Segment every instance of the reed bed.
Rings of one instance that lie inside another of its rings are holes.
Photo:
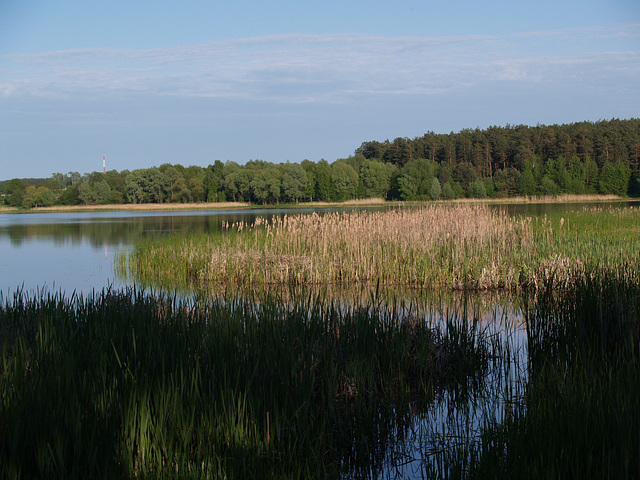
[[[307,298],[293,303],[264,298],[257,301],[235,300],[183,300],[131,290],[119,292],[105,291],[87,298],[52,295],[28,296],[20,292],[0,304],[0,393],[0,478],[361,478],[381,469],[381,464],[399,436],[408,435],[416,409],[427,408],[436,392],[461,385],[483,374],[494,359],[493,342],[472,318],[451,310],[438,328],[428,317],[409,316],[402,321],[396,312],[376,304],[347,308]]]
[[[560,195],[528,196],[517,196],[505,198],[482,199],[464,198],[449,200],[440,200],[440,202],[455,203],[474,203],[489,204],[493,203],[506,204],[555,204],[559,203],[563,204],[572,203],[597,202],[613,202],[622,200],[621,196],[608,194],[604,195],[600,194],[562,194]]]
[[[516,220],[485,206],[463,205],[459,206],[435,206],[374,212],[366,211],[303,215],[287,215],[269,220],[259,218],[250,225],[242,222],[224,226],[227,230],[225,235],[182,238],[176,237],[138,244],[130,255],[119,258],[120,273],[135,272],[139,279],[154,278],[181,279],[217,285],[287,284],[292,285],[344,285],[355,284],[366,285],[461,288],[468,287],[483,289],[517,285],[520,272],[516,266],[524,262],[534,250],[534,240],[529,219]]]
[[[489,423],[484,430],[481,445],[466,463],[456,465],[464,478],[640,478],[640,412],[638,401],[640,395],[640,284],[637,280],[637,267],[624,266],[612,271],[591,270],[571,285],[551,285],[531,303],[526,314],[529,351],[529,377],[525,401],[515,406],[505,421]]]
[[[382,198],[373,197],[371,198],[353,199],[340,202],[313,201],[311,202],[300,202],[300,205],[306,207],[323,207],[339,205],[340,206],[372,206],[385,205],[389,203],[386,199]],[[392,203],[403,203],[401,202],[390,202]]]
[[[140,243],[129,254],[121,254],[117,262],[118,273],[122,276],[130,275],[142,282],[221,286],[290,285],[373,285],[433,289],[541,289],[552,277],[557,281],[572,282],[583,274],[585,265],[608,268],[624,264],[638,265],[640,246],[640,208],[596,208],[531,217],[513,216],[488,206],[463,204],[387,210],[286,216],[223,225],[223,235],[191,237],[172,237]]]

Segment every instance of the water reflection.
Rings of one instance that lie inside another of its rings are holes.
[[[584,210],[586,208],[596,208],[612,209],[626,208],[630,206],[638,205],[639,200],[622,200],[618,201],[561,203],[514,203],[494,204],[490,207],[499,209],[511,215],[534,216],[542,216],[546,214],[557,212],[576,212]]]
[[[246,215],[226,213],[217,215],[132,215],[123,216],[114,214],[108,216],[90,217],[61,214],[44,218],[18,218],[22,216],[12,216],[7,223],[6,218],[0,218],[5,221],[0,224],[0,238],[7,236],[13,245],[20,246],[23,242],[33,239],[48,239],[55,244],[61,245],[69,243],[73,245],[86,241],[94,246],[111,245],[129,245],[139,239],[166,233],[178,232],[188,234],[220,232],[223,221],[241,221],[251,217],[250,213]]]
[[[139,239],[169,233],[196,234],[221,232],[223,223],[252,222],[258,217],[268,218],[289,214],[324,213],[328,212],[353,210],[353,207],[340,209],[336,208],[312,209],[270,209],[158,212],[91,212],[69,213],[0,215],[0,239],[7,236],[13,245],[20,246],[23,242],[36,238],[46,238],[57,244],[88,242],[95,246],[102,246],[105,242],[110,245],[129,245]]]
[[[368,416],[375,418],[370,432],[362,427],[362,412],[353,412],[353,424],[341,425],[341,429],[352,432],[352,442],[344,446],[346,453],[341,466],[347,474],[344,478],[370,478],[374,479],[445,478],[456,477],[451,466],[465,464],[481,446],[483,430],[490,423],[502,424],[512,412],[523,408],[528,378],[528,359],[527,336],[523,313],[527,300],[509,291],[451,292],[411,289],[365,287],[307,286],[298,288],[270,287],[234,292],[203,288],[196,289],[203,298],[245,297],[256,300],[268,296],[292,303],[326,299],[335,308],[351,310],[373,306],[381,316],[398,317],[406,321],[423,322],[432,326],[434,331],[445,332],[452,327],[476,331],[472,336],[480,344],[484,342],[489,359],[486,367],[469,376],[463,376],[458,382],[434,383],[432,393],[404,404],[380,405]]]
[[[87,294],[108,287],[134,286],[135,282],[129,279],[119,277],[115,274],[113,263],[116,252],[126,250],[138,240],[174,233],[187,235],[221,232],[223,223],[252,222],[259,216],[270,218],[275,215],[352,210],[355,206],[344,209],[299,209],[293,210],[275,209],[221,210],[202,211],[94,212],[11,214],[0,215],[0,291],[9,292],[21,287],[27,292],[43,289],[51,291],[74,292]]]

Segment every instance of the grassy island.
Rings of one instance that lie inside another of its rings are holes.
[[[640,209],[593,208],[534,217],[512,216],[499,209],[476,204],[422,206],[375,211],[361,210],[341,213],[284,215],[269,219],[259,218],[253,223],[225,224],[223,234],[184,237],[176,236],[139,243],[129,254],[119,257],[120,270],[142,281],[196,286],[315,285],[361,285],[406,286],[415,288],[478,289],[506,289],[539,288],[552,276],[563,281],[572,281],[583,272],[586,265],[604,269],[620,264],[637,265],[640,249]]]

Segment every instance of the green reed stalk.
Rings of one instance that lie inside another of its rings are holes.
[[[637,478],[640,474],[640,412],[637,405],[640,392],[640,312],[639,308],[640,284],[636,281],[637,265],[599,271],[587,268],[587,274],[571,285],[555,285],[534,299],[528,313],[529,350],[530,354],[529,379],[525,404],[515,408],[503,422],[496,422],[486,426],[481,447],[472,454],[468,478]]]
[[[147,295],[139,291],[105,291],[87,298],[50,295],[30,297],[20,293],[0,307],[2,367],[0,382],[0,475],[21,478],[104,478],[125,477],[208,478],[216,476],[244,478],[260,471],[265,478],[294,478],[316,474],[336,478],[345,471],[355,476],[383,457],[399,431],[410,427],[408,403],[422,398],[426,405],[435,388],[448,388],[484,371],[491,359],[489,342],[472,330],[455,328],[461,317],[452,314],[449,329],[441,332],[418,316],[406,323],[392,310],[376,305],[349,308],[303,297],[291,303],[263,297],[259,302],[246,300],[182,301],[162,295]]]

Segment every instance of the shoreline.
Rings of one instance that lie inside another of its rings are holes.
[[[240,210],[252,208],[259,209],[275,208],[290,209],[296,209],[322,207],[395,206],[411,206],[433,204],[540,204],[625,201],[630,202],[640,202],[638,198],[625,198],[614,195],[578,195],[572,194],[556,196],[496,198],[489,199],[465,198],[449,200],[401,201],[386,201],[380,198],[376,198],[338,202],[325,202],[321,201],[303,202],[295,204],[279,204],[259,205],[246,202],[214,202],[192,203],[165,203],[86,205],[38,207],[28,209],[5,206],[0,206],[0,214],[45,213],[86,212],[111,211],[178,211],[201,210],[219,210],[223,209]]]

